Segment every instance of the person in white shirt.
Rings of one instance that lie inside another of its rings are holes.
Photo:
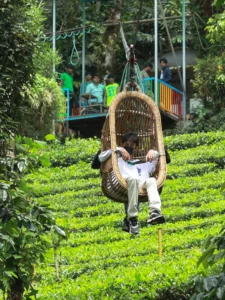
[[[140,230],[138,220],[138,194],[139,188],[146,188],[148,197],[150,218],[146,222],[152,225],[160,224],[165,222],[165,218],[161,213],[161,202],[159,194],[157,188],[156,180],[154,177],[150,177],[155,171],[159,156],[158,152],[153,150],[149,150],[146,156],[146,162],[138,164],[133,164],[138,161],[132,160],[133,156],[133,152],[136,147],[138,147],[139,141],[138,135],[134,132],[130,132],[125,134],[122,138],[122,147],[117,147],[116,151],[119,155],[118,162],[119,169],[122,176],[127,182],[128,190],[128,202],[127,217],[129,225],[129,232],[132,234],[138,234]],[[99,154],[98,158],[101,163],[107,160],[111,156],[112,150],[108,150]]]

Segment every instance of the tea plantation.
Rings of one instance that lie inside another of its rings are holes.
[[[139,218],[141,226],[141,233],[139,237],[133,238],[127,233],[121,230],[122,221],[124,217],[124,209],[122,204],[114,203],[102,195],[100,186],[101,180],[98,170],[92,170],[90,166],[91,159],[99,147],[99,140],[72,140],[63,145],[50,146],[49,154],[52,164],[52,168],[42,168],[37,172],[27,176],[26,180],[33,188],[33,197],[37,198],[40,203],[49,205],[54,210],[58,225],[67,232],[68,238],[51,248],[46,255],[46,260],[36,267],[36,277],[42,280],[37,285],[34,279],[33,285],[38,288],[38,299],[92,299],[190,299],[185,286],[193,275],[206,272],[202,267],[196,268],[197,259],[201,256],[203,242],[210,235],[218,233],[224,221],[225,207],[225,200],[220,191],[220,186],[225,180],[225,132],[207,133],[171,136],[164,139],[172,159],[172,163],[168,167],[168,174],[161,197],[163,205],[162,210],[168,221],[162,226],[163,234],[163,256],[161,262],[158,256],[158,226],[148,227],[146,223],[148,215],[147,202],[141,205]]]

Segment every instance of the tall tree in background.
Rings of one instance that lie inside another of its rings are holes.
[[[34,277],[34,265],[43,259],[43,252],[50,246],[45,240],[45,233],[56,231],[65,236],[65,233],[55,226],[55,221],[50,210],[46,207],[42,207],[30,199],[30,194],[22,177],[33,169],[32,161],[36,164],[49,165],[49,161],[43,154],[44,147],[42,142],[34,141],[29,138],[22,139],[19,135],[15,139],[15,135],[25,123],[24,118],[30,117],[31,104],[29,93],[33,89],[33,96],[38,94],[34,87],[40,86],[35,75],[34,53],[40,51],[41,45],[38,41],[38,37],[42,29],[43,16],[37,0],[5,0],[0,2],[0,25],[2,32],[0,46],[1,57],[0,62],[0,88],[1,92],[0,113],[0,290],[4,292],[8,300],[21,300],[26,290],[28,297],[37,293],[32,286],[32,281]],[[16,158],[16,150],[22,150],[24,157]],[[13,146],[9,156],[9,142],[13,138]],[[35,118],[29,122],[35,122]],[[45,85],[49,83],[45,80]]]
[[[2,111],[4,106],[4,113],[15,121],[19,121],[23,117],[28,105],[24,92],[25,92],[24,87],[32,84],[34,77],[34,72],[32,56],[34,51],[38,46],[38,36],[42,29],[41,25],[43,18],[36,5],[36,1],[26,0],[6,0],[0,2],[0,19],[1,37],[0,50],[1,54],[0,61],[0,67],[1,101],[1,109]]]

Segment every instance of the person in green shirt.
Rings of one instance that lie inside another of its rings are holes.
[[[117,83],[115,83],[115,79],[113,75],[111,74],[107,76],[109,77],[107,78],[109,83],[106,87],[105,100],[105,104],[108,108],[117,94],[118,94],[119,90],[119,84]]]
[[[154,98],[153,87],[153,81],[145,81],[145,83],[143,83],[143,81],[145,78],[149,78],[152,77],[152,71],[153,67],[151,63],[147,63],[146,62],[145,67],[141,72],[141,77],[144,90],[145,94],[147,94],[149,97]]]
[[[78,99],[74,93],[73,76],[72,77],[73,71],[73,66],[69,64],[69,65],[66,66],[66,72],[62,73],[60,77],[60,85],[67,98],[67,90],[69,90],[70,104],[70,117],[72,114],[72,110],[74,103],[77,109],[79,106]]]

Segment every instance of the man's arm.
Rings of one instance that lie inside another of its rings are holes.
[[[158,163],[159,153],[157,151],[153,150],[149,150],[149,151],[146,156],[146,161],[149,161],[150,165],[149,163],[149,173],[153,173],[155,171],[157,163]]]
[[[105,151],[104,151],[99,154],[98,158],[101,163],[105,162],[110,156],[111,158],[112,150],[110,149]]]
[[[112,154],[112,150],[110,149],[105,151],[104,151],[100,153],[98,157],[100,162],[102,163],[108,159],[111,155]],[[130,156],[128,152],[122,147],[118,147],[116,148],[116,152],[117,152],[122,156],[123,160],[128,161],[130,160]]]
[[[167,83],[171,83],[170,82],[172,79],[172,72],[170,68],[169,68],[165,71],[167,71],[166,74],[164,81]]]
[[[87,94],[91,94],[91,85],[88,85],[86,89],[86,92]]]

